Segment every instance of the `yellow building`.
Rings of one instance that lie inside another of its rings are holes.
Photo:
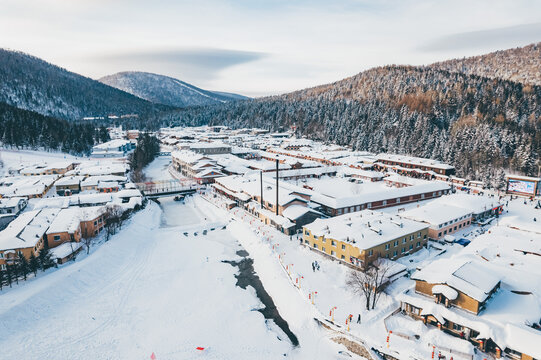
[[[365,267],[380,257],[393,260],[413,253],[421,249],[427,243],[428,225],[398,216],[370,210],[366,210],[326,219],[317,219],[313,223],[303,226],[303,241],[306,246],[352,265],[360,267]]]

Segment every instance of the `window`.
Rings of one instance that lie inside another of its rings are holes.
[[[342,214],[342,209],[338,209],[337,213],[338,211],[338,214]]]
[[[385,250],[389,250],[390,248],[390,244],[386,244],[385,246]]]
[[[61,238],[60,235],[55,235],[54,237],[54,241],[60,241]]]
[[[94,226],[97,226],[97,221],[94,221]]]
[[[0,269],[4,271],[6,270],[6,265],[5,264],[1,264]]]
[[[402,242],[404,244],[407,242],[407,238],[404,238]]]
[[[317,249],[318,247],[318,246],[315,242],[313,245],[313,248]]]
[[[98,234],[98,230],[95,230],[94,233],[94,235],[97,235]]]
[[[394,243],[394,247],[397,247],[398,245],[398,241],[397,239]]]
[[[401,252],[402,254],[406,252],[406,248],[402,248]]]
[[[346,250],[346,246],[344,244],[341,246],[342,250]]]
[[[325,247],[322,247],[322,251],[325,252],[326,252],[326,251]]]
[[[409,249],[410,250],[414,249],[413,248],[413,244],[410,244]]]
[[[421,245],[421,243],[419,242],[417,242],[416,246],[418,249]]]
[[[422,234],[420,233],[422,232],[419,232],[417,238],[420,238]]]
[[[4,253],[0,253],[0,259],[3,259],[4,257]]]
[[[372,256],[373,254],[373,250],[371,249],[370,251],[369,249],[368,256]]]
[[[393,252],[393,256],[396,257],[398,253],[396,250]]]
[[[457,226],[454,226],[454,231],[456,231],[457,230]]]
[[[321,240],[324,244],[326,241],[327,240],[323,237],[322,236]]]
[[[335,251],[331,251],[331,255],[333,256],[337,256],[336,255]]]
[[[332,240],[331,243],[332,246],[336,247],[336,241]]]
[[[456,330],[461,331],[463,328],[464,327],[458,324],[454,323],[453,324],[453,329]]]
[[[414,237],[413,233],[411,236],[410,234],[410,241],[413,241]]]
[[[345,256],[343,255],[341,255],[341,259],[344,260],[345,260]]]
[[[309,244],[309,241],[307,240],[304,241],[306,242],[304,243]]]
[[[446,235],[447,234],[447,230],[444,230],[443,234]]]

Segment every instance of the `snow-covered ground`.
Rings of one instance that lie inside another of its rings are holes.
[[[413,280],[401,278],[386,289],[375,310],[366,311],[363,300],[345,285],[349,268],[298,245],[299,241],[259,222],[241,209],[225,210],[220,198],[209,195],[188,197],[183,203],[162,197],[159,206],[153,202],[132,217],[120,232],[87,256],[3,293],[0,297],[0,343],[3,347],[2,357],[32,359],[57,358],[84,359],[148,359],[153,352],[157,359],[275,359],[285,357],[295,359],[344,359],[338,352],[346,349],[328,339],[340,334],[317,326],[313,318],[330,319],[329,310],[335,306],[334,321],[344,332],[346,316],[352,314],[354,320],[349,334],[365,342],[367,347],[384,348],[389,329],[412,337],[408,339],[391,334],[388,350],[399,352],[398,358],[430,358],[433,345],[441,345],[442,354],[450,356],[443,347],[474,353],[470,344],[400,315],[390,316],[399,306],[396,296],[412,286]],[[421,267],[437,258],[449,258],[461,253],[478,253],[498,265],[499,256],[516,232],[541,232],[535,203],[512,200],[504,209],[504,215],[493,224],[483,227],[472,226],[459,234],[473,240],[467,248],[454,244],[438,244],[399,260],[411,270]],[[254,268],[281,315],[299,340],[300,346],[293,347],[283,332],[257,310],[263,306],[252,287],[244,290],[236,285],[237,268],[223,261],[240,259],[236,252],[245,249],[254,261]],[[159,157],[145,169],[146,176],[153,180],[169,180],[169,157]],[[517,291],[532,283],[537,287],[539,272],[515,254],[513,268],[533,274],[531,279],[516,283]],[[494,249],[489,252],[483,251],[495,238]],[[315,260],[321,265],[317,272],[311,268]],[[360,313],[362,323],[355,322]],[[395,213],[395,207],[384,210]],[[484,358],[479,352],[474,359]],[[509,225],[522,230],[508,229]]]
[[[168,170],[168,168],[171,163],[171,156],[159,156],[147,166],[145,167],[144,172],[146,177],[153,180],[170,180],[174,178],[171,175]]]
[[[176,225],[182,221],[175,222],[168,227],[159,228],[161,211],[157,205],[152,204],[135,215],[124,229],[90,256],[6,293],[0,297],[0,343],[3,349],[1,357],[27,359],[61,358],[80,359],[146,359],[154,352],[158,359],[184,359],[199,358],[198,346],[205,347],[205,359],[275,359],[294,350],[285,337],[270,329],[259,312],[252,310],[260,307],[260,303],[253,293],[235,286],[235,268],[221,260],[237,258],[236,252],[239,247],[234,237],[226,230],[216,230],[204,236],[184,236]],[[175,211],[179,218],[203,220],[191,204],[177,204]]]

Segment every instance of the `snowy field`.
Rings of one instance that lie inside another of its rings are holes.
[[[203,237],[184,236],[178,227],[159,228],[161,211],[157,205],[151,203],[145,210],[135,215],[123,230],[88,257],[5,293],[0,298],[0,341],[3,357],[23,359],[147,359],[154,351],[158,359],[185,359],[200,358],[197,346],[206,347],[204,359],[275,359],[294,350],[285,337],[267,324],[260,313],[252,310],[260,306],[259,300],[250,292],[235,286],[235,268],[221,261],[227,259],[237,259],[235,253],[239,247],[233,236],[226,230],[216,230]],[[180,219],[197,217],[192,204],[178,205],[175,211]]]

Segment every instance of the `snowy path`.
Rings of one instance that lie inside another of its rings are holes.
[[[210,347],[204,354],[204,359],[275,359],[293,351],[288,341],[278,341],[277,333],[269,329],[260,313],[251,310],[261,305],[252,292],[235,287],[235,269],[221,260],[238,258],[235,253],[239,245],[227,230],[215,230],[204,236],[184,236],[172,227],[159,228],[161,211],[155,204],[151,204],[136,216],[120,233],[89,256],[0,296],[0,345],[3,349],[1,357],[27,359],[148,359],[153,351],[159,359],[189,359],[202,357],[194,347]],[[194,206],[178,204],[178,219],[194,219]]]

